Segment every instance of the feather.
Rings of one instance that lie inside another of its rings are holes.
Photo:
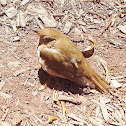
[[[41,58],[40,63],[42,67],[45,71],[51,75],[60,77],[68,79],[74,82],[82,85],[85,86],[86,84],[91,85],[95,84],[98,89],[103,92],[107,93],[108,91],[108,83],[104,80],[98,75],[97,75],[88,63],[81,52],[67,36],[60,32],[60,31],[49,28],[44,28],[40,33],[40,38],[38,48],[38,56]]]

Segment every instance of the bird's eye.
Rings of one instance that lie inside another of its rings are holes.
[[[45,38],[43,39],[47,42],[50,42],[54,40],[53,38]]]
[[[52,41],[56,39],[44,36],[40,36],[39,45],[43,44],[47,44]]]
[[[56,39],[48,37],[43,37],[44,42],[46,42],[47,43],[52,41]]]

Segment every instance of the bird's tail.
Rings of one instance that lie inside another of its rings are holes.
[[[90,79],[96,86],[101,92],[108,93],[108,83],[104,80],[97,74],[94,72],[94,73],[91,77]]]

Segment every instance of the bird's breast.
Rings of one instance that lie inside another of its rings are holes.
[[[60,54],[60,51],[57,49],[52,48],[48,48],[44,45],[40,45],[37,50],[38,55],[40,64],[41,64],[41,66],[43,69],[45,71],[51,75],[63,78],[66,78],[55,71],[53,70],[55,69],[50,69],[49,63],[45,61],[47,60],[43,58],[45,57],[42,57],[41,53],[43,53],[41,52],[45,53],[42,51],[47,50],[45,51],[53,54],[53,55],[58,54]]]

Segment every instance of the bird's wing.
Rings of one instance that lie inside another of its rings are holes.
[[[71,80],[77,76],[77,73],[81,73],[82,76],[84,74],[82,74],[83,72],[81,68],[80,69],[77,61],[76,63],[76,59],[72,59],[66,55],[63,55],[60,51],[60,50],[52,48],[48,48],[44,45],[40,45],[38,48],[38,53],[40,58],[39,60],[43,69],[47,72],[52,75],[70,79],[71,77]],[[78,76],[80,76],[79,74]]]

